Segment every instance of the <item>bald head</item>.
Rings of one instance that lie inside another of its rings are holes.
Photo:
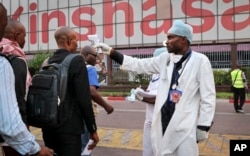
[[[87,45],[83,47],[80,52],[82,55],[87,55],[89,53],[95,52],[94,51],[93,47],[92,47],[88,45]]]
[[[75,52],[77,47],[77,42],[78,40],[76,32],[71,28],[69,27],[64,26],[57,28],[54,35],[56,41],[58,46],[58,48],[62,48],[66,49],[71,52]]]
[[[63,26],[58,28],[57,28],[55,32],[54,36],[57,42],[58,43],[60,44],[62,42],[66,39],[66,40],[74,36],[75,35],[75,31],[71,28],[69,27]]]
[[[23,48],[25,43],[26,30],[23,24],[18,21],[13,19],[9,19],[8,22],[8,23],[5,29],[4,36],[6,38],[12,41],[14,41],[18,43],[21,48]]]
[[[98,55],[95,48],[91,46],[87,45],[83,47],[80,52],[81,54],[84,58],[88,65],[89,64],[94,66],[96,63],[96,59],[98,56]]]
[[[2,3],[0,3],[0,19],[1,17],[0,24],[0,40],[1,42],[4,32],[5,28],[7,24],[7,11],[5,7],[4,7]]]
[[[8,23],[5,29],[4,37],[11,39],[14,37],[14,35],[13,37],[14,33],[25,33],[26,31],[24,25],[18,21],[13,19],[10,19],[9,18]]]

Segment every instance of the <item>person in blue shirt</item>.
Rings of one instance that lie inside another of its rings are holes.
[[[107,113],[107,114],[111,114],[114,110],[113,106],[107,103],[101,96],[98,92],[97,90],[99,87],[98,76],[97,71],[95,66],[96,62],[96,57],[97,59],[98,55],[95,49],[92,47],[88,45],[82,48],[80,52],[84,59],[87,66],[88,75],[90,91],[92,100],[93,108],[93,109],[95,113],[95,116],[97,112],[95,106],[96,108],[96,103],[104,108]],[[83,151],[89,140],[89,134],[86,128],[85,131],[83,135],[82,136],[82,151]]]

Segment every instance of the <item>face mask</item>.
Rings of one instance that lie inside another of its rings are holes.
[[[176,63],[181,59],[183,55],[172,55],[172,56],[171,60],[175,63]]]

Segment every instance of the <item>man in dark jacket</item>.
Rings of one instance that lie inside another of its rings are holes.
[[[65,109],[63,113],[67,118],[66,120],[60,127],[51,129],[43,129],[43,137],[45,145],[53,149],[60,156],[80,156],[81,152],[81,136],[84,127],[83,122],[83,118],[90,133],[90,138],[94,141],[89,147],[89,149],[93,149],[95,147],[99,140],[97,133],[97,129],[91,102],[91,98],[90,94],[88,77],[87,73],[86,66],[81,55],[78,56],[74,57],[70,64],[68,71],[68,80],[66,98],[67,102],[64,103]],[[55,32],[55,38],[58,46],[58,50],[54,54],[48,61],[48,63],[61,63],[65,57],[71,53],[77,52],[76,51],[78,39],[76,32],[72,29],[68,27],[59,27]]]

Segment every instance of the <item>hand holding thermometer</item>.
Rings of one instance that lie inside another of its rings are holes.
[[[97,34],[93,34],[95,35],[88,35],[88,39],[91,43],[92,46],[94,46],[100,43],[100,40]],[[97,48],[97,52],[99,53],[103,53],[102,52],[101,48]]]

